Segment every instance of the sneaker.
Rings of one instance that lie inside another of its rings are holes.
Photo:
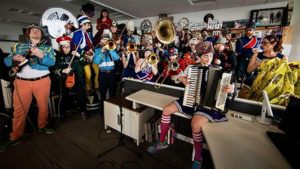
[[[41,133],[52,134],[56,131],[54,129],[48,126],[45,127],[37,130]]]
[[[0,146],[0,152],[2,152],[8,149],[8,148],[16,145],[22,143],[23,139],[21,137],[20,139],[13,141],[12,141],[9,139],[4,143]]]
[[[201,169],[202,161],[195,160],[193,164],[192,169]]]
[[[84,120],[88,120],[88,116],[87,116],[86,112],[81,112],[82,118]]]
[[[162,143],[161,142],[157,140],[154,145],[149,147],[147,150],[149,153],[155,153],[159,151],[167,148],[168,146],[167,141],[166,141]]]

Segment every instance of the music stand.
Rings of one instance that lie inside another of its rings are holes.
[[[134,151],[129,148],[124,144],[124,139],[123,141],[124,136],[123,131],[123,125],[122,121],[123,113],[122,111],[123,107],[122,101],[123,93],[122,91],[123,87],[123,82],[124,84],[123,80],[121,80],[120,85],[120,105],[119,103],[120,114],[119,119],[118,119],[120,123],[120,134],[119,141],[117,145],[102,153],[97,156],[99,158],[108,153],[109,152],[110,152],[119,147],[123,146],[128,150],[134,153],[140,158],[143,156],[137,152]]]

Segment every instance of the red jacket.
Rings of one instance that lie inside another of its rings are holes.
[[[178,75],[180,72],[185,70],[186,66],[186,64],[184,60],[183,59],[179,59],[178,63],[180,64],[180,67],[175,71],[170,70],[168,76],[169,77],[173,76],[174,75]],[[165,69],[167,69],[169,62],[171,61],[169,60],[170,61],[165,61],[163,62],[164,68],[165,71],[164,72],[163,77],[165,78],[167,75],[167,70],[166,71]]]

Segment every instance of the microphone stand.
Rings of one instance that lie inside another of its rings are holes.
[[[140,153],[136,152],[133,150],[132,150],[124,144],[124,140],[123,127],[122,119],[123,115],[123,105],[122,101],[123,93],[122,91],[123,87],[123,80],[121,80],[120,85],[120,102],[119,106],[120,112],[119,120],[118,118],[120,125],[120,135],[118,144],[106,151],[102,153],[97,156],[99,158],[108,153],[119,147],[123,146],[124,147],[131,152],[135,154],[140,158],[143,156]]]

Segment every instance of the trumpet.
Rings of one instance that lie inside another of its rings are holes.
[[[170,70],[175,71],[177,71],[179,69],[180,65],[178,61],[170,61],[168,65],[160,75],[154,84],[154,88],[159,89],[164,82],[165,80],[168,76],[168,74]],[[164,79],[160,82],[162,83],[158,83],[162,76],[165,72],[166,70],[167,72],[166,78],[165,76]]]
[[[105,47],[106,49],[111,51],[116,49],[117,45],[115,41],[111,39],[109,40],[107,40],[106,44],[105,42]]]

